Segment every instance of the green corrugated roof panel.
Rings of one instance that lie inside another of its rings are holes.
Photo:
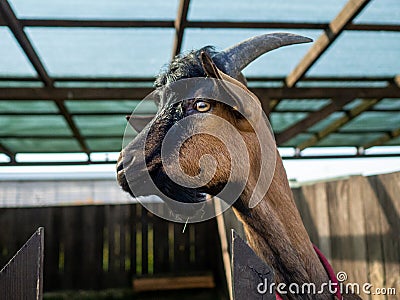
[[[400,114],[395,112],[394,113],[382,112],[370,112],[368,111],[363,113],[351,121],[342,128],[344,130],[378,130],[387,131],[396,128],[400,125]]]
[[[373,133],[355,134],[350,134],[332,133],[322,140],[315,145],[316,146],[325,147],[325,146],[329,147],[344,146],[361,146],[378,138],[382,135],[378,133],[371,134]]]
[[[58,113],[58,109],[54,103],[49,101],[15,101],[9,100],[11,101],[0,101],[0,113],[28,113],[32,112],[39,113]]]
[[[124,133],[127,122],[124,115],[117,115],[115,116],[77,116],[73,117],[80,131],[83,136],[89,135],[98,136],[105,136],[110,135],[114,136],[117,135],[122,137]]]
[[[76,152],[83,152],[76,140],[71,138],[72,139],[29,139],[11,138],[9,139],[2,139],[2,143],[9,149],[12,151],[20,153],[53,153]]]
[[[33,136],[38,135],[72,135],[70,130],[66,122],[62,116],[56,115],[44,115],[42,116],[0,116],[0,135],[5,136],[25,136],[29,135]]]
[[[135,109],[135,113],[142,114],[154,114],[157,110],[156,104],[152,101],[141,101],[137,100],[127,101],[120,101],[112,100],[108,101],[104,100],[98,101],[93,100],[87,101],[78,101],[66,101],[65,103],[67,107],[71,113],[76,113],[99,112],[123,112],[127,114],[131,114]]]
[[[374,106],[374,108],[379,109],[399,110],[400,110],[400,99],[383,99]]]
[[[290,126],[303,119],[309,114],[305,113],[272,113],[270,117],[270,121],[274,132],[278,133],[284,130]]]
[[[298,99],[294,100],[281,100],[277,106],[276,106],[275,110],[279,111],[282,110],[291,110],[310,111],[314,111],[319,110],[328,104],[331,101],[328,99],[323,99],[307,100]]]
[[[89,148],[94,152],[116,152],[121,151],[122,147],[122,140],[120,137],[119,139],[115,138],[109,138],[89,139],[91,138],[87,139],[86,140]]]
[[[333,113],[324,119],[320,121],[308,129],[308,131],[313,132],[318,132],[324,129],[330,124],[344,115],[344,113],[340,112],[336,112],[334,113]]]

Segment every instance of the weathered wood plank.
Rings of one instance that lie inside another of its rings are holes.
[[[400,236],[399,232],[400,228],[400,173],[395,173],[371,177],[371,181],[374,182],[374,190],[379,200],[383,213],[381,221],[381,225],[384,230],[389,224],[388,232],[382,232],[382,247],[384,259],[385,281],[385,287],[399,289],[400,285]],[[399,296],[393,295],[387,295],[387,299],[394,300]]]
[[[364,206],[365,229],[366,237],[366,244],[368,264],[368,282],[377,287],[384,287],[385,277],[385,272],[383,263],[384,261],[384,255],[382,247],[382,238],[381,236],[382,232],[388,230],[387,226],[383,229],[381,220],[383,217],[382,212],[379,206],[379,201],[376,194],[374,192],[374,183],[365,183],[360,196],[363,198]],[[387,297],[380,295],[370,295],[370,299],[384,299]]]
[[[189,289],[194,289],[215,288],[215,284],[214,279],[212,275],[196,275],[198,276],[162,277],[140,278],[133,280],[133,288],[135,292],[152,291],[168,290]]]
[[[368,269],[367,258],[367,245],[365,237],[366,236],[365,225],[366,220],[364,219],[363,208],[363,204],[364,200],[362,196],[365,185],[368,182],[361,176],[355,176],[348,179],[349,187],[349,199],[348,203],[349,221],[349,234],[350,236],[349,243],[346,248],[350,258],[347,263],[351,268],[351,273],[349,274],[349,282],[353,282],[361,284],[368,282],[368,278],[367,274]]]
[[[324,182],[320,182],[313,185],[314,193],[314,199],[311,200],[310,205],[311,213],[313,217],[316,229],[318,233],[318,247],[324,254],[328,260],[331,260],[331,246],[330,234],[331,236],[329,217],[328,202],[326,190],[326,185]]]
[[[339,271],[349,272],[350,270],[345,261],[347,244],[346,241],[349,235],[349,230],[348,201],[348,186],[345,180],[339,180],[337,181],[327,183],[327,192],[329,207],[329,214],[331,234],[336,237],[335,240],[335,247],[332,248],[332,263],[334,270]]]

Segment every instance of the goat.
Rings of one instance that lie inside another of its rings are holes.
[[[235,213],[244,226],[248,242],[258,256],[274,269],[277,283],[292,284],[314,283],[318,287],[330,279],[309,238],[293,199],[284,167],[271,134],[264,125],[261,106],[257,97],[248,90],[245,79],[241,72],[251,62],[268,51],[287,45],[310,42],[308,38],[286,33],[263,34],[251,38],[220,52],[209,46],[175,57],[166,69],[155,80],[156,92],[162,95],[157,101],[159,106],[157,114],[138,135],[121,152],[117,165],[117,178],[121,188],[134,196],[154,193],[167,199],[170,206],[181,214],[178,203],[191,204],[183,213],[194,215],[206,201],[206,195],[218,196],[232,205]],[[291,294],[281,295],[285,299],[335,299],[327,289],[321,295],[297,295]],[[180,97],[173,93],[166,97],[163,88],[181,84],[187,88]],[[163,141],[171,134],[176,138],[169,146],[166,156],[162,156]],[[203,97],[216,92],[230,99],[227,103],[213,97]],[[231,127],[235,128],[241,143],[228,132]],[[189,79],[197,79],[206,84],[190,85]],[[223,194],[224,188],[229,184],[234,193]],[[232,180],[233,164],[237,167],[237,176]],[[154,191],[144,188],[150,181]],[[352,295],[345,295],[346,299],[360,299]],[[263,159],[269,162],[266,168],[262,164]],[[227,146],[222,137],[234,145]],[[218,137],[214,136],[215,131],[221,131]],[[197,183],[190,182],[192,178],[197,178]],[[239,164],[242,156],[246,163]],[[269,149],[265,155],[264,147]]]

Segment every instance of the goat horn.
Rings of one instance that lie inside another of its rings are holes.
[[[213,60],[221,70],[232,77],[237,78],[242,70],[253,61],[263,54],[280,47],[289,45],[312,42],[312,39],[298,35],[287,33],[274,33],[270,34],[264,34],[250,38],[224,50],[213,56]]]

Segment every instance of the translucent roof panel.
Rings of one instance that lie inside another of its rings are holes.
[[[74,152],[78,152],[82,151],[78,143],[75,139],[30,139],[10,138],[2,139],[2,144],[12,151],[16,150],[21,153],[57,153]]]
[[[392,76],[397,75],[400,69],[400,61],[399,57],[400,49],[400,32],[367,32],[345,31],[321,57],[306,75],[313,76]]]
[[[189,19],[194,20],[224,20],[247,21],[286,21],[299,22],[303,21],[314,22],[328,22],[337,15],[340,10],[348,0],[325,1],[323,6],[319,0],[311,0],[307,1],[299,0],[284,1],[278,0],[272,0],[268,1],[260,0],[256,1],[228,0],[217,1],[209,0],[192,0],[190,4]]]
[[[328,126],[330,124],[345,115],[341,112],[335,112],[318,122],[316,124],[309,128],[309,131],[312,132],[317,132],[322,130]]]
[[[131,114],[134,111],[139,114],[154,114],[157,110],[156,104],[152,101],[144,101],[144,102],[136,100],[128,101],[117,101],[113,100],[107,101],[103,100],[99,101],[94,100],[88,101],[64,101],[67,107],[71,113],[99,112],[123,112],[127,114]],[[140,106],[138,107],[139,102]]]
[[[370,142],[373,141],[381,136],[381,134],[377,133],[352,134],[351,134],[332,133],[322,140],[316,144],[317,147],[334,146],[352,146],[356,145],[357,146],[361,146]]]
[[[306,113],[272,113],[270,116],[271,125],[272,125],[274,132],[278,133],[284,130],[290,126],[303,119],[309,114]]]
[[[400,99],[384,99],[380,101],[374,106],[374,108],[379,109],[399,110],[400,110]]]
[[[135,29],[73,28],[27,28],[26,31],[51,76],[136,76],[140,77],[153,76],[159,72],[161,66],[170,60],[173,35],[173,29],[155,29],[149,28]]]
[[[368,5],[353,22],[357,23],[387,23],[398,24],[400,19],[400,1],[396,0],[380,0],[378,1],[371,1]]]
[[[18,17],[23,18],[80,19],[162,19],[174,19],[176,14],[178,1],[165,1],[161,0],[139,1],[114,0],[110,1],[106,0],[71,0],[67,1],[61,0],[37,0],[33,1],[27,0],[9,0],[15,10]]]
[[[0,113],[28,113],[32,112],[37,113],[58,113],[58,109],[54,103],[50,101],[8,101],[0,101]]]
[[[183,50],[199,49],[207,45],[215,46],[218,51],[231,46],[245,39],[261,34],[282,31],[282,30],[262,30],[256,29],[252,30],[246,29],[199,29],[189,28],[185,30],[183,42]],[[256,63],[251,64],[242,72],[247,76],[285,76],[295,67],[297,63],[305,54],[312,44],[308,44],[294,45],[289,47],[285,47],[278,49],[258,58]],[[317,30],[290,30],[291,33],[303,35],[315,39],[320,35],[321,31]]]
[[[369,112],[367,111],[357,117],[341,128],[344,130],[372,130],[370,131],[377,130],[388,131],[394,128],[398,128],[400,125],[400,114],[396,112],[391,113],[373,112]]]
[[[74,116],[73,118],[77,125],[83,135],[103,136],[108,135],[117,135],[121,136],[121,144],[122,142],[122,137],[124,133],[125,127],[127,126],[127,122],[124,115],[117,115],[115,116]]]
[[[281,100],[277,106],[275,108],[276,111],[287,110],[312,111],[314,111],[319,110],[325,106],[331,101],[327,99],[304,100],[300,99],[296,99],[295,101],[293,100]]]
[[[71,132],[67,124],[62,116],[56,115],[52,116],[46,115],[40,116],[0,116],[0,135],[5,136],[26,136],[49,135],[71,135]]]
[[[4,27],[0,27],[0,73],[4,76],[28,76],[35,77],[36,73],[33,67],[27,58],[12,34],[8,28]]]
[[[100,151],[110,151],[108,152],[117,151],[121,151],[122,147],[122,140],[121,138],[115,139],[117,138],[104,138],[94,139],[90,138],[86,140],[89,148],[93,151],[99,152]]]

